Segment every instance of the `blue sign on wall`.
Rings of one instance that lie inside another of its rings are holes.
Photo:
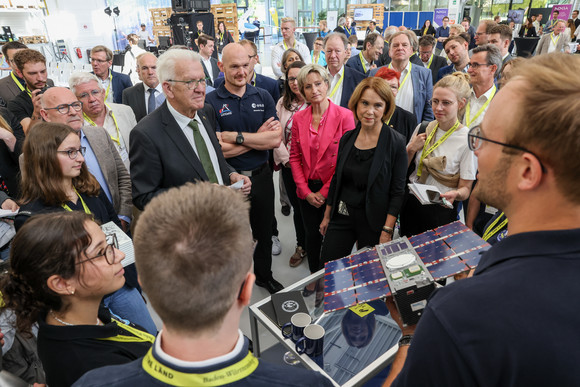
[[[403,25],[409,29],[417,29],[418,17],[418,12],[405,12],[404,17],[404,23]]]
[[[432,12],[420,12],[419,15],[418,27],[420,30],[424,24],[426,20],[430,20],[432,26],[433,24],[433,19],[434,13]]]
[[[390,12],[389,25],[390,26],[395,26],[399,27],[399,26],[403,25],[403,12]]]

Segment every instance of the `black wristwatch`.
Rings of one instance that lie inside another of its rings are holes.
[[[244,137],[241,132],[242,131],[238,132],[238,134],[236,138],[236,144],[241,145],[242,145],[244,141]]]
[[[411,343],[413,336],[414,335],[405,335],[401,337],[398,343],[399,347],[404,346],[409,346]]]

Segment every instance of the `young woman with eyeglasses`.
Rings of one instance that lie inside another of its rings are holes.
[[[21,227],[12,244],[9,274],[4,277],[0,287],[6,307],[12,310],[16,317],[16,330],[23,334],[31,334],[31,326],[38,322],[38,354],[46,374],[46,383],[52,387],[70,386],[87,371],[109,365],[124,364],[144,356],[154,342],[154,337],[139,327],[113,318],[111,313],[100,304],[103,297],[120,289],[125,284],[124,271],[121,262],[125,255],[118,248],[115,235],[105,235],[99,226],[92,220],[92,216],[81,211],[64,211],[34,216]],[[79,168],[67,162],[67,169],[73,172]]]

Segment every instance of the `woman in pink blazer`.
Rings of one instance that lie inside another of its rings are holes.
[[[355,128],[354,118],[351,111],[334,104],[327,97],[330,87],[330,81],[327,71],[320,65],[313,64],[303,67],[298,75],[298,86],[309,107],[295,114],[292,130],[290,153],[290,165],[295,182],[306,233],[306,252],[308,257],[309,269],[313,273],[321,269],[320,254],[322,239],[319,227],[324,215],[325,202],[328,195],[330,183],[335,171],[339,141],[344,133]]]

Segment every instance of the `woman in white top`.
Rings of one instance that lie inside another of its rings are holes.
[[[468,128],[462,125],[459,118],[462,114],[470,94],[469,75],[460,72],[456,72],[445,77],[435,84],[433,91],[432,106],[436,120],[429,123],[423,132],[421,125],[417,127],[407,147],[408,158],[413,170],[409,178],[410,182],[430,185],[436,187],[452,208],[437,204],[423,205],[411,194],[407,195],[407,200],[401,212],[401,235],[412,236],[456,220],[458,203],[465,200],[469,197],[477,169],[477,161],[473,152],[469,150],[467,140]]]

